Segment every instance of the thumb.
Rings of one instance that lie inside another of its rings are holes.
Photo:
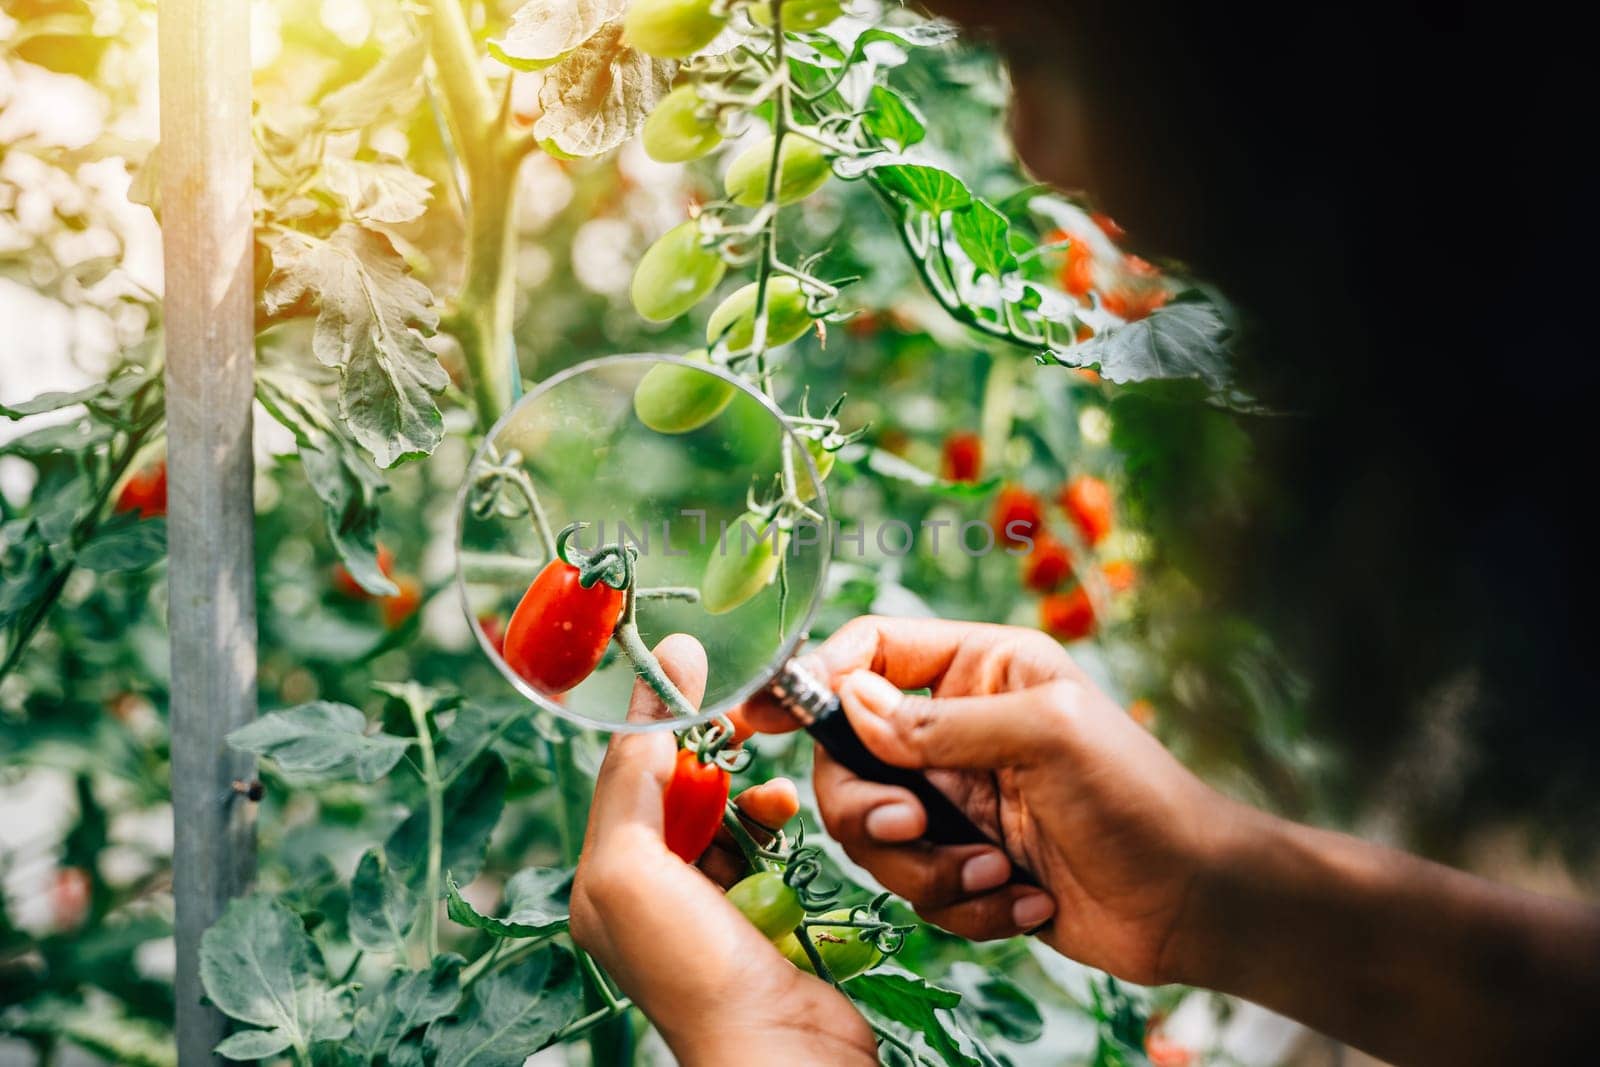
[[[1082,688],[1068,680],[1056,680],[1035,687],[988,695],[941,698],[906,695],[884,677],[865,670],[850,673],[839,686],[842,705],[863,744],[882,760],[906,768],[989,769],[1035,765],[1046,761],[1060,749],[1064,716],[1077,701]]]

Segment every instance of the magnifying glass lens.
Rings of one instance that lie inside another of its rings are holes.
[[[539,385],[497,424],[473,458],[459,501],[458,577],[468,617],[497,616],[506,622],[504,649],[479,630],[479,643],[512,685],[541,708],[588,726],[611,730],[651,728],[625,722],[629,696],[651,647],[668,633],[689,633],[705,646],[709,671],[705,698],[696,717],[654,725],[680,727],[722,713],[767,683],[804,638],[822,589],[829,543],[824,494],[808,450],[769,399],[710,363],[657,356],[616,356],[579,365]]]

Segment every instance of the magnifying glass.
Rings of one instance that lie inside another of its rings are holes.
[[[794,660],[824,593],[833,529],[807,426],[798,431],[768,397],[709,361],[650,354],[608,356],[568,368],[532,389],[494,426],[472,460],[458,499],[457,578],[463,606],[471,621],[489,614],[510,620],[499,639],[473,621],[479,646],[516,691],[545,712],[602,732],[682,729],[718,718],[758,693],[768,693],[838,761],[860,777],[905,788],[919,798],[927,814],[926,840],[936,844],[995,843],[921,773],[885,764],[862,745],[831,689]],[[682,632],[698,638],[707,653],[708,679],[701,707],[691,708],[661,672],[649,650],[665,635]],[[675,717],[631,723],[625,715],[634,683],[649,682]],[[1013,880],[1034,881],[1020,869]]]

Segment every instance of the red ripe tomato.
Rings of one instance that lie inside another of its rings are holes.
[[[1114,499],[1110,488],[1103,480],[1087,475],[1080,475],[1067,483],[1061,490],[1060,501],[1061,505],[1084,539],[1091,546],[1098,545],[1111,531],[1114,525]]]
[[[1058,588],[1070,578],[1073,572],[1070,556],[1065,546],[1047,533],[1041,533],[1023,567],[1023,580],[1028,589],[1042,593],[1049,593]]]
[[[508,666],[541,692],[549,696],[569,691],[587,678],[599,663],[609,643],[624,604],[624,593],[599,580],[587,589],[580,584],[578,568],[558,559],[548,564],[532,582],[511,616],[505,635],[503,655]]]
[[[1018,547],[1027,547],[1029,542],[1035,539],[1043,529],[1043,504],[1036,495],[1019,486],[1008,485],[1001,490],[997,497],[992,523],[996,536],[1005,543]]]
[[[1108,585],[1113,592],[1120,593],[1131,589],[1137,580],[1137,567],[1129,561],[1112,561],[1103,566],[1102,573]]]
[[[395,579],[399,592],[381,599],[381,613],[384,625],[390,629],[396,629],[406,622],[421,606],[423,589],[419,580],[411,575],[403,575]]]
[[[1068,233],[1065,238],[1070,242],[1066,250],[1065,258],[1059,277],[1059,284],[1064,291],[1075,297],[1083,297],[1095,287],[1095,263],[1093,254],[1087,242],[1077,235]]]
[[[79,867],[63,867],[56,871],[50,890],[50,900],[53,924],[56,930],[63,932],[75,930],[82,924],[88,912],[91,894],[91,883],[87,872]]]
[[[982,440],[978,434],[968,431],[959,431],[951,434],[944,440],[942,452],[942,475],[947,481],[972,483],[978,480],[982,464]]]
[[[730,789],[730,775],[714,762],[703,762],[695,751],[685,748],[678,751],[673,773],[664,791],[664,840],[669,850],[688,863],[693,863],[706,851],[721,824]]]
[[[1143,288],[1119,287],[1105,294],[1102,305],[1109,311],[1128,321],[1135,321],[1147,317],[1153,312],[1166,304],[1170,296],[1166,290],[1159,288]]]
[[[114,504],[114,510],[118,513],[136,512],[144,519],[165,516],[167,509],[167,464],[162,460],[130,476],[119,492]]]
[[[477,624],[497,654],[504,657],[505,635],[505,627],[500,615],[487,613],[478,616],[476,620]]]
[[[1093,328],[1086,323],[1078,322],[1074,329],[1074,343],[1083,343],[1092,339],[1095,335]],[[1093,380],[1099,382],[1099,375],[1091,369],[1081,369],[1077,372],[1081,375],[1093,375]]]
[[[364,601],[373,599],[373,595],[367,592],[356,580],[346,567],[341,563],[336,565],[333,572],[332,583],[336,591],[349,598]],[[380,542],[376,547],[377,564],[381,573],[387,577],[392,577],[395,560],[394,552]]]
[[[1081,585],[1068,592],[1046,596],[1040,603],[1040,627],[1059,640],[1068,641],[1079,640],[1091,634],[1095,630],[1096,620],[1093,606]]]

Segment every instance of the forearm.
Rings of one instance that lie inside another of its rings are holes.
[[[1197,878],[1167,952],[1167,966],[1178,981],[1223,990],[1262,1004],[1393,1062],[1405,1064],[1577,1061],[1579,1044],[1590,1042],[1588,1009],[1600,1005],[1600,909],[1522,893],[1348,837],[1298,826],[1230,804],[1203,874]]]

